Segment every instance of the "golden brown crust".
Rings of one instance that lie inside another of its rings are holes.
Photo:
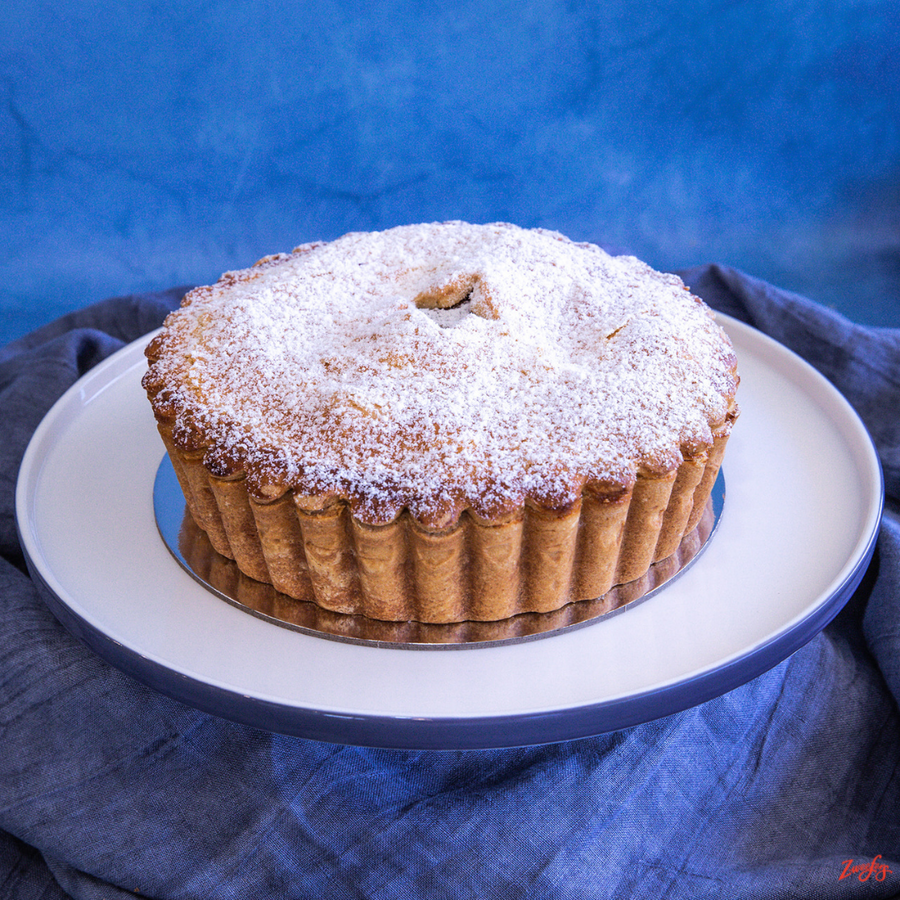
[[[470,645],[474,643],[519,640],[588,622],[637,601],[675,576],[701,551],[715,526],[716,517],[711,500],[707,505],[697,527],[685,536],[674,554],[656,563],[641,578],[610,590],[600,598],[572,603],[552,613],[525,613],[495,621],[468,621],[444,624],[430,624],[411,621],[387,622],[325,610],[307,598],[296,599],[279,592],[271,586],[253,580],[241,573],[234,562],[212,551],[207,537],[188,516],[179,534],[179,551],[194,573],[213,588],[249,609],[287,625],[322,634],[366,642],[441,645]]]
[[[288,493],[275,502],[261,502],[247,492],[244,478],[220,479],[208,472],[195,456],[177,448],[161,428],[192,515],[219,553],[235,560],[242,571],[288,595],[313,602],[330,611],[388,621],[448,622],[500,620],[524,613],[549,613],[576,601],[599,597],[614,587],[642,577],[653,563],[674,554],[685,535],[692,532],[705,509],[729,433],[723,428],[711,453],[683,462],[678,469],[661,477],[639,473],[631,490],[585,491],[577,504],[561,512],[526,503],[518,516],[487,525],[466,510],[451,529],[426,530],[405,511],[388,525],[371,526],[354,518],[342,499],[316,511],[303,510]]]

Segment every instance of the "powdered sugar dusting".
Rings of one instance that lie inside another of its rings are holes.
[[[401,227],[378,233],[351,233],[331,243],[310,245],[265,260],[251,269],[226,274],[215,286],[195,290],[169,319],[151,372],[176,410],[176,431],[192,428],[242,464],[253,487],[285,483],[302,494],[332,493],[349,499],[357,516],[369,522],[389,521],[405,506],[426,525],[449,525],[464,506],[493,511],[515,508],[527,497],[556,508],[573,502],[587,479],[628,483],[638,465],[672,469],[681,461],[681,448],[709,445],[712,425],[725,421],[736,386],[733,351],[708,309],[673,276],[657,273],[632,257],[611,257],[594,245],[574,243],[556,233],[501,224],[480,226],[454,222]]]

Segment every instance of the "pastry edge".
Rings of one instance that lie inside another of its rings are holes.
[[[299,600],[310,601],[328,611],[396,622],[450,623],[469,621],[497,621],[524,613],[555,611],[575,601],[600,597],[614,587],[642,577],[654,563],[670,556],[699,523],[718,473],[737,410],[735,404],[726,421],[713,430],[713,443],[708,449],[684,458],[678,467],[662,473],[639,469],[632,484],[599,491],[588,484],[574,504],[562,510],[547,509],[531,501],[496,522],[485,522],[467,508],[451,528],[431,529],[417,522],[406,508],[389,524],[370,525],[352,516],[348,501],[339,499],[320,509],[309,510],[291,490],[272,500],[261,501],[248,491],[243,472],[225,478],[212,474],[203,463],[204,450],[184,450],[173,440],[171,423],[158,417],[158,427],[195,523],[206,532],[216,552],[234,560],[243,573]]]

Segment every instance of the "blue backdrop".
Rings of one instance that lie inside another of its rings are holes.
[[[464,753],[365,750],[287,738],[224,722],[167,699],[109,666],[61,628],[25,574],[13,516],[16,475],[27,440],[53,401],[92,365],[158,324],[180,292],[96,305],[0,352],[0,863],[2,898],[115,900],[136,895],[176,900],[301,897],[468,898],[672,897],[676,900],[897,897],[900,889],[900,383],[900,331],[857,328],[818,305],[831,305],[860,322],[900,326],[900,5],[894,0],[604,0],[490,0],[345,2],[4,0],[0,17],[0,343],[101,298],[203,281],[303,241],[426,219],[506,220],[551,228],[636,254],[660,269],[721,262],[812,298],[814,304],[717,265],[693,269],[689,279],[699,294],[792,348],[835,382],[871,428],[884,467],[888,509],[873,564],[851,602],[822,634],[760,678],[684,713],[610,735],[546,747]]]
[[[55,0],[7,0],[0,32],[0,308],[3,339],[105,296],[200,282],[306,240],[424,220],[455,218],[545,226],[633,253],[660,269],[724,262],[874,324],[900,325],[900,6],[891,0],[761,0],[757,2],[614,0],[593,4],[560,0],[384,0],[375,6],[332,0],[131,2]]]

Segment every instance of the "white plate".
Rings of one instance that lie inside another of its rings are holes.
[[[158,534],[153,507],[154,479],[164,452],[141,384],[146,337],[128,346],[89,372],[58,401],[37,429],[22,461],[15,506],[21,542],[31,571],[54,615],[109,662],[173,697],[214,714],[265,729],[330,741],[399,748],[467,748],[527,745],[599,734],[669,714],[730,690],[781,661],[821,630],[851,596],[871,557],[882,511],[883,485],[880,464],[867,431],[844,398],[802,359],[749,326],[721,316],[737,350],[742,381],[738,397],[742,412],[726,453],[727,502],[715,536],[696,564],[648,601],[593,625],[532,642],[433,653],[337,642],[279,627],[241,611],[205,590],[174,560]]]

